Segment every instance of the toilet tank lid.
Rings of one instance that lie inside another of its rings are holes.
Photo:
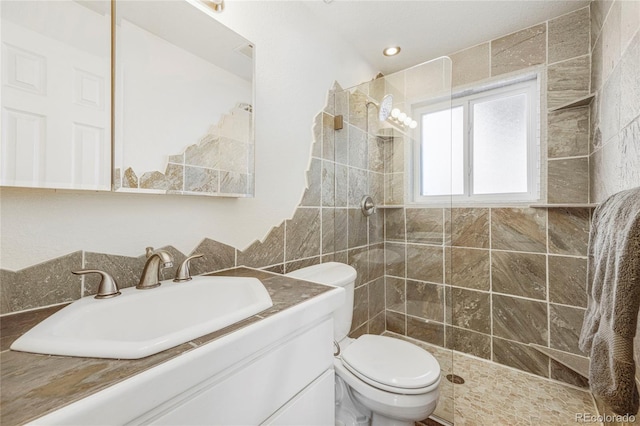
[[[328,285],[343,287],[355,281],[357,274],[356,270],[352,266],[337,262],[328,262],[321,264],[315,265],[300,269],[290,273],[286,274],[286,276]]]

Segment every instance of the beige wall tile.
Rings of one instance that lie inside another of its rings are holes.
[[[569,59],[590,53],[590,18],[589,7],[585,7],[574,12],[567,14],[555,19],[550,20],[548,24],[548,63],[552,63]]]
[[[548,113],[547,148],[548,158],[555,158],[589,155],[589,107],[583,107]]]
[[[589,94],[590,88],[590,57],[588,55],[557,63],[549,66],[547,72],[547,108],[553,108],[585,96]]]
[[[495,40],[491,41],[491,75],[494,76],[527,68],[534,65],[544,64],[546,61],[546,23],[528,28]]]
[[[548,203],[586,203],[589,199],[589,166],[587,157],[559,160],[549,160],[548,165]]]
[[[458,86],[468,84],[490,77],[490,43],[487,42],[455,53],[450,56],[452,63],[452,86]]]

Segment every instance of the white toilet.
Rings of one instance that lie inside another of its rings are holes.
[[[440,367],[436,359],[428,352],[417,346],[405,341],[384,336],[372,335],[363,335],[356,339],[346,337],[351,327],[356,269],[342,263],[330,262],[297,270],[287,275],[296,278],[329,285],[345,287],[346,297],[344,305],[334,312],[334,337],[341,351],[334,359],[334,366],[336,374],[336,425],[408,426],[426,418],[434,411],[439,397]]]

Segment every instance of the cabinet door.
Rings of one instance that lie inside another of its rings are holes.
[[[110,33],[110,2],[105,0],[87,2],[66,1],[51,1],[1,2],[2,78],[2,125],[0,185],[30,187],[110,190],[111,146],[110,125]]]
[[[301,425],[312,426],[333,425],[335,421],[335,374],[333,369],[328,370],[262,424],[272,426],[294,426]]]

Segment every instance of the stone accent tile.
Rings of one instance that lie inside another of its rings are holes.
[[[344,115],[345,121],[348,117],[349,111],[349,94],[350,96],[349,90],[345,90],[340,87],[337,82],[333,84],[339,86],[335,88],[334,103],[335,101],[334,108],[334,115]]]
[[[407,314],[417,317],[431,320],[439,322],[444,322],[444,286],[440,285],[407,280],[406,283],[406,306]]]
[[[590,3],[591,32],[592,44],[593,45],[598,37],[601,31],[607,15],[612,4],[613,4],[613,0],[595,0]]]
[[[546,62],[546,24],[540,24],[491,41],[491,75],[494,76],[519,70]]]
[[[630,45],[624,53],[620,62],[620,95],[621,93],[620,104],[623,106],[620,111],[620,126],[624,127],[634,119],[640,115],[640,76],[638,72],[640,68],[640,33],[637,32]],[[640,9],[640,4],[636,1],[622,1],[623,12],[626,9],[627,3],[636,5],[637,18],[640,22],[640,14],[637,9]],[[627,15],[623,14],[623,20]]]
[[[384,311],[377,315],[369,321],[369,334],[382,335],[386,330],[386,326],[385,315]]]
[[[490,254],[489,250],[454,248],[451,249],[451,260],[448,264],[451,272],[451,276],[447,283],[456,286],[479,290],[490,291]]]
[[[586,256],[589,236],[591,211],[587,208],[574,208],[568,209],[558,208],[548,209],[548,215],[549,253],[582,256]]]
[[[552,304],[549,305],[550,325],[550,347],[556,349],[584,356],[578,347],[578,342],[584,317],[585,309],[571,307]]]
[[[588,157],[583,157],[579,158],[558,160],[549,160],[547,164],[548,172],[548,199],[549,203],[584,203],[588,202],[589,196],[589,170]]]
[[[185,167],[182,165],[168,163],[165,171],[165,175],[168,182],[168,191],[184,191],[184,185]]]
[[[112,189],[113,191],[117,191],[122,188],[122,183],[121,172],[122,174],[121,168],[117,167],[116,166],[113,170],[112,183]]]
[[[166,176],[162,173],[158,171],[152,171],[150,172],[145,172],[140,178],[139,184],[140,188],[145,189],[170,190],[170,183]]]
[[[334,213],[335,215],[335,219],[334,224],[335,228],[334,232],[334,245],[335,251],[342,251],[348,249],[348,241],[349,211],[346,209],[335,209]]]
[[[424,319],[407,316],[407,329],[406,336],[425,342],[440,346],[444,346],[444,325],[436,322]]]
[[[315,265],[320,264],[320,256],[310,258],[286,262],[284,266],[285,273],[289,273],[299,269]]]
[[[385,174],[404,172],[404,142],[401,137],[388,136],[383,138],[385,148],[384,157]]]
[[[372,198],[376,206],[384,205],[385,175],[382,173],[373,172],[369,171],[369,194]],[[382,215],[382,211],[380,214]]]
[[[406,209],[406,224],[407,242],[425,243],[427,244],[438,245],[443,243],[443,210],[439,208],[434,209],[412,208]]]
[[[334,116],[329,114],[323,113],[322,116],[322,158],[328,160],[335,160],[335,139],[334,120]]]
[[[384,222],[385,216],[383,210],[377,210],[375,214],[369,216],[369,244],[373,244],[382,243],[385,241],[384,234]]]
[[[8,311],[13,312],[76,300],[81,297],[81,277],[72,274],[71,271],[82,270],[82,252],[78,251],[67,255],[16,271],[14,276],[16,280],[3,283],[2,288],[3,296],[8,303]],[[6,271],[2,278],[6,276]]]
[[[358,88],[352,93],[350,93],[349,100],[348,122],[355,126],[361,130],[365,130],[367,123],[367,110],[366,105],[367,99],[367,95]]]
[[[492,290],[499,293],[504,293],[542,300],[546,300],[546,255],[524,253],[493,251],[491,262]]]
[[[406,277],[405,272],[406,256],[405,251],[406,245],[402,244],[385,242],[385,274],[398,277]]]
[[[284,274],[285,272],[284,264],[278,264],[280,265],[276,265],[269,267],[263,269],[263,270],[279,274]]]
[[[220,147],[219,149],[220,142],[219,137],[212,135],[206,135],[196,144],[188,146],[184,153],[184,165],[197,166],[214,169],[220,169]]]
[[[454,87],[471,83],[490,77],[490,43],[487,42],[455,53],[449,56],[452,62],[452,84]]]
[[[444,283],[443,268],[443,260],[444,252],[442,247],[407,244],[407,278],[423,281],[428,281],[434,283]]]
[[[374,136],[370,136],[368,142],[368,170],[379,173],[384,173],[384,160],[385,138]]]
[[[348,209],[348,247],[351,248],[367,245],[368,231],[368,220],[362,213],[360,209]]]
[[[349,151],[349,130],[350,126],[345,122],[343,129],[335,130],[334,136],[335,142],[335,161],[340,164],[348,165],[349,161],[348,155]]]
[[[548,341],[547,320],[547,312],[546,303],[493,294],[492,298],[493,304],[493,332],[494,336],[512,340],[524,343],[535,343],[546,346]]]
[[[368,139],[366,133],[358,128],[351,125],[349,129],[348,162],[349,166],[361,169],[368,169]]]
[[[16,272],[4,269],[0,269],[0,316],[11,312],[11,302],[7,294],[13,290],[17,287],[15,280],[16,276]],[[0,323],[0,327],[4,326]],[[0,336],[0,340],[1,338],[4,336]]]
[[[384,276],[385,272],[385,255],[384,246],[383,242],[378,244],[369,246],[369,280],[374,280]]]
[[[396,278],[387,276],[385,279],[385,291],[386,309],[404,313],[406,312],[406,288],[404,279]]]
[[[298,208],[295,213],[292,219],[286,221],[285,244],[286,249],[285,258],[286,261],[312,257],[320,254],[320,223],[321,225],[320,209],[316,208]]]
[[[603,40],[603,80],[606,80],[611,73],[617,66],[621,56],[621,1],[614,2],[607,16],[603,26],[601,36]]]
[[[363,247],[355,249],[348,251],[348,264],[356,269],[357,273],[355,284],[356,287],[366,284],[370,280],[369,277],[368,247]]]
[[[354,329],[347,335],[352,339],[356,339],[361,336],[368,333],[368,323],[365,323],[361,325],[361,326]]]
[[[620,153],[621,160],[619,169],[617,173],[617,179],[621,188],[628,188],[636,186],[640,180],[640,143],[637,142],[640,140],[640,116],[622,130],[622,134],[617,148]]]
[[[601,139],[603,145],[609,144],[611,140],[618,135],[620,128],[621,96],[621,67],[617,67],[610,76],[604,83],[600,96],[596,99],[599,103],[598,109],[600,113],[598,117],[597,130],[601,131]]]
[[[366,323],[368,320],[368,312],[369,308],[368,295],[368,286],[360,286],[354,290],[354,305],[352,323],[351,329],[352,331]]]
[[[587,303],[586,283],[587,269],[587,258],[582,258],[555,256],[549,256],[548,260],[549,268],[549,301],[573,306],[586,307]]]
[[[283,222],[279,226],[272,228],[263,241],[256,241],[244,250],[238,252],[237,264],[257,268],[283,263],[284,261],[284,241],[285,227]]]
[[[384,209],[385,229],[385,241],[398,242],[405,242],[406,235],[405,232],[405,211],[402,207],[397,209]]]
[[[138,188],[139,186],[139,181],[137,176],[134,170],[130,167],[125,170],[122,185],[123,188]]]
[[[349,172],[348,167],[344,166],[345,165],[336,164],[335,171],[335,180],[336,184],[335,189],[335,207],[346,207],[348,204],[348,194],[349,186],[347,185]]]
[[[566,367],[560,363],[550,358],[550,378],[565,383],[575,386],[583,388],[588,388],[589,386],[588,379],[570,369]]]
[[[205,238],[192,252],[191,254],[199,253],[204,255],[204,258],[198,260],[192,263],[190,268],[192,275],[200,275],[206,273],[234,267],[235,263],[236,251],[234,247],[215,241],[211,239]]]
[[[590,19],[589,6],[549,21],[548,33],[548,43],[549,47],[548,56],[548,63],[554,63],[590,53]]]
[[[385,205],[400,205],[404,204],[404,173],[394,173],[390,174],[385,174],[385,199],[384,201]]]
[[[553,108],[582,97],[588,95],[590,90],[590,79],[591,75],[590,68],[590,56],[584,56],[561,62],[548,66],[547,73],[547,108]]]
[[[592,92],[600,91],[603,81],[603,54],[602,50],[603,48],[602,37],[600,37],[595,44],[592,51],[591,55],[592,59],[591,68],[591,88]],[[596,114],[592,114],[592,125],[594,121],[595,123]],[[598,104],[594,100],[591,105]]]
[[[322,133],[323,118],[324,114],[320,113],[315,116],[312,128],[313,140],[311,153],[312,157],[322,157]]]
[[[498,208],[492,210],[491,230],[492,234],[492,248],[495,249],[545,253],[547,246],[546,223],[547,215],[545,209],[521,208]]]
[[[321,194],[322,206],[327,207],[331,207],[335,206],[335,192],[336,188],[335,169],[335,163],[328,161],[322,161],[321,182]]]
[[[219,180],[219,173],[217,170],[185,166],[185,175],[184,190],[191,192],[214,193],[218,192]]]
[[[491,302],[489,293],[463,289],[447,287],[447,323],[462,328],[488,334],[491,332],[491,320],[490,316],[491,308]]]
[[[386,321],[386,330],[391,332],[400,334],[405,336],[406,330],[406,316],[403,314],[387,310],[385,313]]]
[[[243,194],[248,193],[248,175],[240,173],[233,172],[229,172],[221,171],[220,174],[220,192],[228,194]]]
[[[581,156],[589,155],[589,107],[580,107],[571,109],[552,112],[548,113],[548,135],[547,146],[548,158],[555,158]]]
[[[299,206],[321,206],[321,190],[324,189],[322,183],[323,172],[322,161],[316,158],[312,158],[309,169],[306,174],[307,182],[307,187]]]
[[[451,243],[453,246],[478,248],[489,248],[489,209],[481,208],[455,208],[451,210]]]
[[[84,257],[84,269],[95,269],[102,270],[110,274],[115,280],[120,289],[135,286],[139,283],[140,278],[146,262],[146,257],[144,254],[140,256],[136,257],[123,256],[89,252],[85,252]],[[84,282],[82,296],[93,295],[97,293],[98,287],[101,279],[98,274],[90,274],[84,276]]]
[[[368,286],[369,291],[368,294],[368,310],[369,308],[368,317],[371,319],[375,317],[384,312],[385,308],[385,277],[380,277],[371,282]]]
[[[635,34],[637,38],[637,30],[640,29],[640,4],[636,1],[621,1],[621,51],[624,56],[625,51]],[[636,43],[636,49],[638,46]]]
[[[489,360],[491,359],[491,336],[461,328],[456,327],[446,326],[446,347],[453,350],[465,353]]]
[[[548,377],[548,357],[531,347],[515,342],[494,337],[493,340],[493,359],[495,362],[544,377]]]
[[[335,216],[336,210],[332,208],[322,208],[322,234],[321,253],[325,256],[336,251],[335,244]]]
[[[348,173],[349,173],[348,206],[354,208],[360,208],[360,204],[363,196],[368,195],[368,171],[353,168],[349,168]]]

